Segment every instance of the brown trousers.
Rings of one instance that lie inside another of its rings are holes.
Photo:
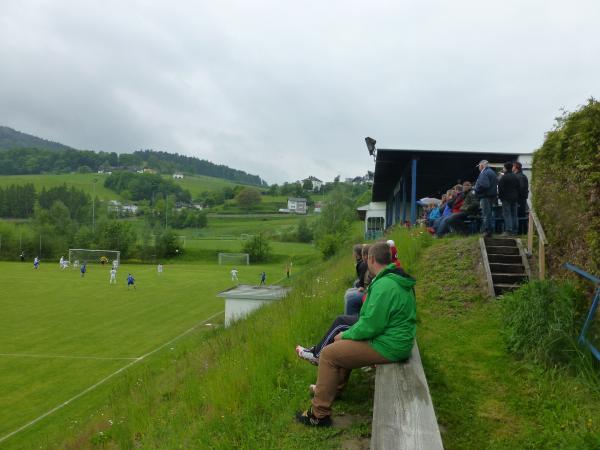
[[[340,339],[324,348],[320,355],[317,382],[314,396],[312,402],[312,413],[319,418],[331,415],[331,406],[335,398],[345,387],[353,369],[376,364],[382,364],[391,362],[372,348],[367,341],[357,341]]]

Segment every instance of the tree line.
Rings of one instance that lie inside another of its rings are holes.
[[[187,156],[158,151],[142,150],[129,154],[118,154],[114,152],[98,152],[82,150],[64,149],[14,148],[0,151],[0,175],[18,175],[52,173],[88,172],[122,170],[136,171],[148,167],[162,173],[171,174],[175,172],[183,172],[198,175],[210,176],[229,180],[240,183],[262,186],[267,184],[258,175],[254,175],[223,165],[215,164],[209,161]]]
[[[105,179],[104,184],[105,187],[119,193],[122,197],[136,201],[143,200],[148,200],[154,202],[157,194],[166,195],[174,195],[177,202],[191,203],[191,195],[189,191],[182,188],[171,180],[167,179],[155,174],[141,174],[124,171],[120,171],[111,174]]]

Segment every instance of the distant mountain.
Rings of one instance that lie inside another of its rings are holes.
[[[177,172],[215,177],[244,184],[260,185],[266,185],[259,175],[249,174],[244,171],[217,164],[202,159],[177,154],[151,150],[142,150],[131,153],[100,152],[77,150],[59,143],[46,140],[2,126],[0,126],[0,175],[11,175],[53,173],[124,170],[136,171],[145,168],[153,169],[157,172],[164,174],[171,174]]]
[[[24,148],[34,148],[53,151],[66,150],[73,150],[73,148],[59,143],[47,140],[9,128],[10,127],[0,126],[0,150],[6,150]]]

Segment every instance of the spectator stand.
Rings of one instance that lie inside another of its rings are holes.
[[[587,336],[591,324],[596,314],[597,308],[600,301],[600,278],[599,278],[572,264],[567,263],[562,266],[569,270],[570,270],[595,284],[596,288],[594,296],[586,319],[578,340],[580,345],[588,347],[588,348],[596,359],[600,361],[600,352],[590,341]]]

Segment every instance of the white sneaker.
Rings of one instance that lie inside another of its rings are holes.
[[[299,345],[297,345],[295,350],[299,358],[303,359],[309,362],[314,365],[318,365],[319,364],[319,360],[318,358],[314,356],[314,354],[305,348]]]

